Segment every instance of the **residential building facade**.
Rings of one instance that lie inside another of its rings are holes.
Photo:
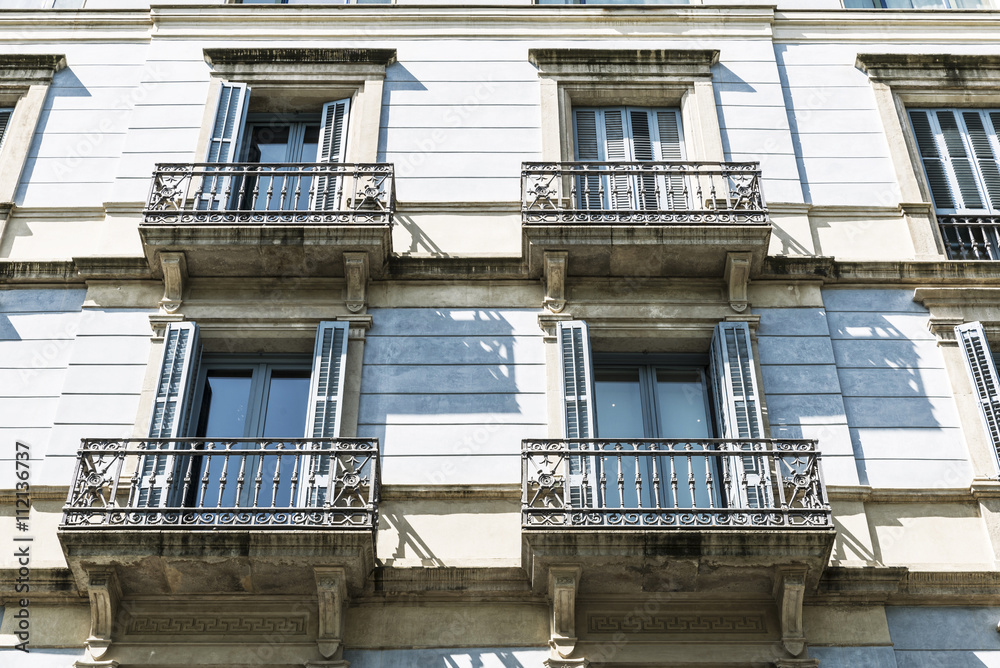
[[[1000,665],[1000,381],[990,346],[1000,346],[1000,11],[991,0],[697,0],[651,3],[540,2],[7,0],[0,10],[0,663],[31,668],[174,666],[723,667],[915,668]]]

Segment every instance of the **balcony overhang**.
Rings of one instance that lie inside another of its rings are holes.
[[[759,272],[766,256],[772,228],[760,188],[760,171],[754,163],[630,162],[580,162],[572,163],[524,163],[522,170],[522,222],[524,254],[532,275],[542,275],[546,251],[566,252],[567,276],[594,277],[724,277],[729,252],[748,253],[751,277]]]
[[[277,277],[338,278],[345,276],[344,253],[366,253],[371,277],[383,275],[391,249],[391,228],[395,206],[393,165],[375,164],[305,163],[300,164],[202,163],[158,165],[139,229],[145,256],[157,278],[160,274],[162,253],[184,253],[188,277]]]

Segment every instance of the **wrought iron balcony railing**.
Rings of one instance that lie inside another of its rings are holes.
[[[819,529],[832,527],[831,512],[820,470],[820,454],[814,441],[798,440],[647,439],[637,440],[578,439],[568,440],[522,441],[522,523],[525,528],[634,528],[671,530],[726,529]]]
[[[958,260],[1000,260],[1000,215],[938,215],[938,222],[948,258]]]
[[[377,439],[250,439],[232,440],[182,438],[165,439],[84,440],[78,454],[77,467],[63,515],[61,529],[106,528],[149,529],[302,529],[373,530],[377,527],[380,475]]]
[[[567,162],[563,163],[522,163],[522,219],[526,223],[677,224],[712,223],[767,224],[768,215],[761,188],[761,172],[757,163],[645,162]]]
[[[144,211],[144,222],[150,224],[340,224],[352,223],[391,224],[395,206],[394,172],[392,164],[290,163],[198,163],[194,164],[158,164],[154,172],[150,196]]]

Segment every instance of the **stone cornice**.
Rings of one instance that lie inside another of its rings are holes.
[[[27,88],[32,85],[49,85],[55,73],[66,67],[66,57],[62,54],[0,54],[0,90]]]
[[[935,89],[953,89],[964,90],[987,87],[994,88],[1000,80],[1000,54],[920,54],[890,53],[874,54],[868,53],[857,55],[856,66],[866,72],[872,80],[887,83],[895,89],[936,87]]]
[[[283,65],[293,64],[307,67],[338,64],[378,65],[385,67],[396,61],[396,49],[330,48],[206,48],[203,53],[207,63],[217,69],[250,64],[260,64]]]
[[[770,256],[766,259],[760,276],[755,277],[755,281],[767,280],[810,279],[827,283],[860,284],[949,285],[1000,286],[1000,262],[943,260],[919,261],[843,261],[823,256],[796,257],[790,256]]]
[[[807,604],[837,604],[852,603],[874,605],[915,605],[919,604],[942,605],[952,604],[967,605],[996,605],[1000,600],[1000,571],[913,571],[905,567],[827,567],[821,579],[818,592],[807,600]]]
[[[123,280],[147,280],[152,276],[145,258],[133,257],[86,257],[67,260],[0,260],[0,284],[53,283],[83,283],[89,280],[114,279]]]
[[[676,78],[681,75],[711,77],[710,68],[719,62],[719,51],[708,49],[631,49],[542,48],[528,50],[528,60],[538,68],[541,75],[557,77],[561,76],[586,75],[590,77],[644,74],[665,78]]]

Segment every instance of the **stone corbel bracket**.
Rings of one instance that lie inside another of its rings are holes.
[[[326,659],[339,659],[343,651],[342,644],[344,610],[347,602],[346,571],[339,567],[314,567],[314,573],[316,582],[318,599],[318,622],[317,645],[322,656]]]
[[[544,256],[544,268],[543,277],[545,293],[542,306],[554,313],[560,313],[566,307],[566,281],[568,258],[568,251],[545,251]]]
[[[106,653],[112,642],[114,623],[121,598],[121,589],[115,571],[102,569],[87,571],[88,582],[87,586],[91,613],[91,624],[90,635],[86,641],[90,655],[96,659],[100,659]]]
[[[726,262],[724,279],[728,287],[728,300],[731,308],[738,313],[743,313],[749,305],[747,289],[750,275],[752,256],[750,252],[728,252]]]
[[[368,254],[364,252],[344,252],[344,268],[346,283],[346,306],[351,313],[362,313],[366,306],[368,281],[370,276]]]
[[[806,568],[780,568],[775,573],[774,596],[779,609],[779,617],[781,625],[781,644],[793,657],[798,657],[805,650],[805,637],[803,627],[803,605],[806,583]]]
[[[545,664],[551,668],[558,666],[585,666],[587,662],[583,659],[570,659],[577,643],[575,612],[576,600],[582,569],[578,566],[554,566],[549,569],[548,592],[551,605],[550,659]]]
[[[543,342],[550,343],[557,341],[557,330],[559,322],[569,321],[573,320],[573,315],[566,313],[555,314],[543,312],[538,315],[538,321],[539,327],[543,332]]]
[[[160,310],[168,314],[175,314],[182,304],[184,283],[187,277],[186,259],[183,252],[164,252],[159,255],[163,272],[164,294],[159,303]]]

